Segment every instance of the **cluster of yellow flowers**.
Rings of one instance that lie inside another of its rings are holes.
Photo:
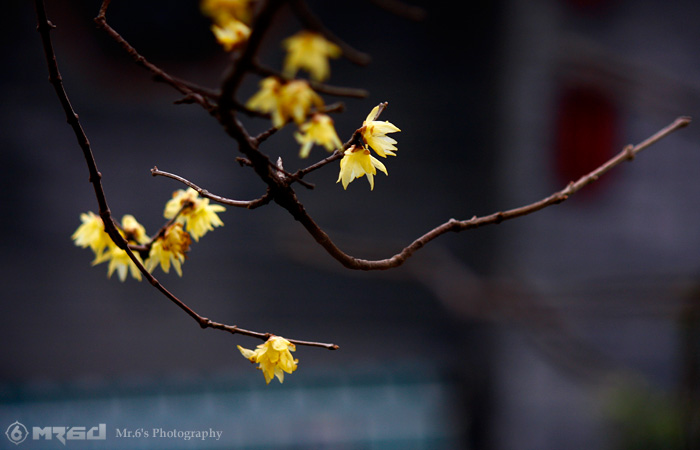
[[[118,228],[120,233],[129,244],[140,246],[144,251],[133,251],[134,255],[150,273],[158,266],[167,274],[172,264],[178,275],[182,276],[182,267],[192,239],[196,241],[206,233],[224,224],[216,213],[226,211],[223,206],[209,203],[209,199],[199,197],[194,189],[174,191],[172,198],[166,203],[164,217],[170,220],[162,230],[153,238],[148,237],[144,227],[131,215],[124,215]],[[104,229],[104,223],[98,215],[89,212],[81,214],[80,218],[82,223],[72,235],[75,245],[84,248],[89,247],[95,255],[92,265],[108,262],[108,278],[116,271],[121,281],[125,281],[128,272],[137,280],[141,281],[141,273],[125,251],[116,246]],[[142,255],[148,255],[144,263]]]
[[[330,75],[329,59],[340,56],[340,48],[316,32],[302,31],[282,41],[287,53],[283,70],[287,81],[271,75],[261,81],[259,91],[250,98],[246,104],[249,109],[270,115],[274,127],[280,128],[291,120],[298,125],[299,131],[294,135],[301,148],[299,154],[301,158],[306,158],[314,144],[322,146],[331,152],[342,147],[342,143],[339,139],[332,119],[322,112],[324,107],[323,99],[312,89],[306,80],[292,78],[301,70],[307,71],[314,81],[323,81]]]
[[[345,151],[340,163],[340,172],[337,182],[342,182],[344,189],[355,179],[366,175],[372,191],[374,186],[374,177],[377,168],[388,176],[387,168],[378,159],[371,155],[370,148],[376,152],[380,157],[395,156],[397,149],[394,145],[398,142],[387,135],[387,133],[400,132],[399,128],[387,121],[382,122],[375,120],[379,113],[379,105],[374,107],[365,120],[360,130],[365,144],[361,146],[353,145]]]
[[[255,351],[244,348],[239,345],[237,346],[242,355],[253,363],[259,363],[258,369],[262,370],[264,376],[267,384],[276,376],[281,384],[284,380],[284,372],[291,374],[297,369],[298,360],[293,358],[290,352],[296,350],[296,346],[280,336],[272,336],[264,343],[257,346]]]
[[[308,157],[313,146],[318,144],[330,152],[341,149],[343,145],[335,129],[333,121],[328,115],[323,113],[324,105],[323,99],[311,87],[307,81],[294,78],[300,70],[306,71],[311,79],[319,82],[327,79],[330,74],[329,59],[341,56],[341,48],[324,38],[320,33],[304,30],[283,40],[282,44],[287,53],[284,62],[283,73],[284,77],[270,76],[261,80],[258,91],[246,103],[246,108],[270,115],[273,127],[280,128],[292,121],[299,127],[294,137],[301,146],[299,155],[302,159]],[[388,175],[386,166],[372,155],[370,149],[374,150],[380,157],[396,156],[396,141],[386,134],[400,131],[398,127],[388,122],[376,121],[380,109],[376,106],[367,117],[361,129],[364,145],[353,145],[345,151],[341,161],[338,182],[342,182],[344,189],[355,179],[366,175],[372,190],[377,169]],[[227,51],[232,51],[249,37],[253,0],[201,0],[201,11],[213,20],[212,28],[217,40]]]

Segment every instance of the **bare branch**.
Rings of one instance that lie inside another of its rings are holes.
[[[98,27],[103,30],[125,50],[134,60],[139,65],[152,72],[156,79],[167,83],[186,96],[191,101],[199,104],[208,111],[212,112],[215,106],[207,100],[213,93],[205,91],[201,88],[192,86],[170,75],[149,61],[143,56],[132,46],[115,30],[107,24],[106,15],[110,0],[103,0],[98,16],[94,20]]]
[[[180,176],[160,170],[156,167],[151,168],[151,174],[154,176],[162,176],[176,180],[195,190],[201,196],[222,204],[249,209],[254,209],[269,203],[271,199],[268,191],[264,195],[257,199],[248,201],[235,200],[216,195],[211,193],[207,190],[200,187],[188,180]]]
[[[323,229],[319,227],[294,196],[281,196],[275,200],[286,209],[301,223],[317,242],[334,258],[347,268],[359,270],[385,270],[400,266],[415,252],[434,239],[448,232],[459,232],[501,222],[530,214],[550,206],[563,202],[584,187],[592,183],[605,173],[623,162],[632,160],[638,153],[674,132],[687,126],[691,121],[690,117],[679,117],[670,124],[635,146],[627,146],[619,153],[601,166],[574,182],[569,183],[565,188],[541,200],[525,206],[480,217],[475,216],[468,220],[458,220],[452,219],[434,228],[415,240],[398,253],[387,259],[375,260],[359,259],[347,254],[337,247]],[[326,159],[337,158],[337,154]]]
[[[690,117],[680,117],[666,127],[635,146],[627,146],[617,155],[590,173],[568,184],[565,188],[529,205],[466,220],[451,219],[429,231],[389,258],[376,260],[359,259],[342,251],[308,213],[293,189],[293,183],[299,183],[311,189],[313,185],[302,180],[304,176],[342,158],[345,150],[352,145],[364,145],[361,128],[355,131],[349,141],[329,156],[293,174],[285,171],[281,163],[273,163],[268,155],[260,151],[259,145],[277,130],[271,129],[252,137],[238,118],[238,113],[255,114],[237,102],[236,95],[246,75],[252,73],[280,76],[258,64],[256,58],[264,37],[272,25],[274,16],[283,4],[287,3],[305,27],[319,32],[342,47],[344,56],[355,62],[363,64],[369,61],[369,57],[357,51],[333,35],[313,14],[304,0],[269,0],[262,2],[253,21],[251,34],[236,53],[222,83],[220,93],[200,87],[170,75],[146,59],[106,22],[106,13],[111,0],[103,0],[95,22],[133,58],[136,63],[150,71],[157,80],[168,84],[185,96],[177,103],[197,103],[218,120],[228,135],[236,141],[243,156],[239,160],[252,168],[267,186],[266,193],[258,199],[247,201],[232,200],[211,193],[180,176],[152,168],[151,175],[169,177],[194,189],[202,196],[223,204],[251,209],[267,204],[273,201],[288,211],[329,254],[347,268],[358,270],[385,270],[400,266],[419,249],[446,232],[459,232],[523,216],[562,202],[624,161],[632,160],[639,152],[690,123]],[[147,246],[129,245],[122,236],[110,212],[90,144],[64,89],[50,38],[50,31],[53,26],[47,19],[43,0],[35,0],[37,12],[38,24],[49,71],[49,79],[54,88],[83,153],[106,231],[117,246],[126,251],[129,257],[146,279],[164,295],[195,320],[200,326],[267,340],[272,334],[252,331],[212,321],[200,315],[171,293],[147,270],[132,251],[146,252]],[[341,88],[314,83],[313,87],[319,92],[346,97],[366,97],[364,90]],[[414,18],[420,15],[417,9],[407,8],[396,0],[374,0],[379,5]],[[337,345],[289,339],[292,343],[336,350]],[[382,103],[371,120],[376,120],[388,104]],[[343,106],[341,105],[324,108],[325,113]]]

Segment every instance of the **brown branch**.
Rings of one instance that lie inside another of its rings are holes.
[[[363,146],[362,133],[362,128],[356,130],[348,141],[343,144],[342,148],[337,150],[329,156],[303,169],[301,169],[294,173],[294,177],[297,179],[301,179],[306,175],[327,165],[337,160],[341,159],[344,155],[344,151],[354,145]],[[382,103],[375,118],[383,111],[387,104],[388,103]]]
[[[242,334],[248,336],[255,337],[260,339],[267,340],[273,335],[269,333],[261,333],[243,329],[236,326],[232,326],[210,321],[206,324],[210,328],[216,329],[229,332],[233,334]],[[296,345],[319,347],[331,350],[335,350],[339,348],[339,346],[335,344],[307,341],[285,338],[290,342]]]
[[[279,175],[284,176],[285,182],[287,185],[291,182],[297,182],[308,189],[314,189],[315,185],[307,182],[298,177],[294,174],[287,172],[282,166],[280,161],[278,164],[273,164],[272,161],[269,161],[269,164]]]
[[[250,209],[254,209],[269,203],[271,199],[268,191],[258,199],[247,201],[229,199],[209,192],[209,191],[200,187],[188,180],[180,176],[160,170],[156,167],[151,168],[151,174],[154,176],[162,176],[176,180],[195,190],[201,196],[222,204]]]
[[[334,258],[347,268],[359,270],[384,270],[393,268],[401,265],[415,252],[434,239],[448,232],[458,232],[498,223],[533,213],[550,206],[561,203],[586,186],[592,183],[605,173],[623,162],[632,160],[638,153],[674,132],[688,125],[692,120],[688,117],[679,117],[670,124],[635,146],[630,145],[626,147],[617,155],[588,174],[571,183],[561,190],[541,200],[525,206],[481,217],[474,217],[468,220],[458,220],[452,219],[434,228],[415,240],[398,253],[387,259],[375,260],[359,259],[347,254],[337,247],[323,229],[319,227],[295,197],[290,195],[281,196],[275,200],[292,214],[307,230],[317,242]],[[337,157],[334,155],[326,159]]]
[[[628,146],[616,156],[593,171],[559,191],[537,202],[517,208],[467,220],[451,219],[427,232],[390,258],[375,260],[359,259],[344,253],[315,222],[298,199],[291,185],[295,182],[310,186],[300,179],[307,174],[341,158],[343,151],[337,151],[330,156],[291,175],[259,150],[258,146],[270,133],[265,133],[252,138],[235,114],[241,107],[234,99],[246,73],[256,70],[256,55],[275,14],[284,2],[280,0],[270,0],[263,2],[254,21],[251,35],[238,54],[224,79],[216,108],[208,101],[212,97],[169,75],[145,59],[106,23],[106,10],[110,0],[104,0],[98,17],[94,20],[140,64],[185,95],[185,102],[199,102],[219,121],[229,136],[236,140],[246,162],[269,187],[264,197],[250,202],[242,202],[226,199],[236,206],[248,207],[252,205],[265,204],[272,200],[288,211],[332,257],[348,268],[359,270],[383,270],[400,266],[415,252],[434,239],[448,232],[459,232],[523,216],[564,201],[572,195],[624,161],[631,160],[642,150],[691,122],[689,118],[681,117],[666,127],[636,146]],[[118,231],[107,206],[98,171],[87,139],[64,91],[51,45],[49,31],[52,26],[45,17],[42,0],[36,0],[39,20],[39,29],[44,43],[51,80],[83,150],[106,230],[118,246],[124,249],[146,278],[167,297],[194,318],[202,328],[212,328],[267,339],[271,334],[250,331],[212,321],[199,315],[163,287],[138,261]],[[167,176],[189,185],[212,200],[224,198],[209,193],[181,177],[154,169],[153,175]],[[307,20],[313,19],[302,0],[290,0],[297,14]],[[336,345],[291,340],[295,343],[334,349]],[[361,139],[361,129],[355,132],[344,148]],[[378,116],[387,104],[381,104]]]
[[[336,150],[333,154],[303,169],[298,170],[294,175],[299,179],[311,172],[319,169],[332,162],[336,161],[340,159],[344,156],[344,149],[349,148],[344,146],[342,150]]]
[[[172,76],[154,64],[150,62],[142,55],[123,37],[106,22],[106,13],[111,0],[103,0],[98,14],[94,20],[98,27],[103,30],[127,52],[137,64],[152,72],[156,80],[165,82],[184,95],[189,102],[198,103],[208,111],[213,111],[214,105],[207,99],[215,95],[210,91],[197,87]]]
[[[201,328],[208,328],[217,329],[267,340],[273,334],[256,332],[214,322],[209,319],[198,314],[181,300],[169,291],[147,270],[136,256],[120,233],[112,217],[101,182],[101,175],[99,171],[88,139],[71,104],[63,85],[49,32],[55,27],[47,18],[44,0],[35,0],[35,5],[37,17],[37,29],[41,37],[49,73],[49,80],[55,90],[69,123],[73,130],[83,153],[90,176],[89,180],[93,186],[98,204],[100,216],[103,221],[106,231],[115,244],[126,252],[130,259],[149,282],[167,298],[196,321]],[[321,347],[333,350],[338,348],[338,345],[287,339],[294,344]],[[105,0],[99,14],[103,17],[110,0]]]

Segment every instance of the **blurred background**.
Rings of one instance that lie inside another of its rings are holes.
[[[698,130],[696,123],[662,141],[561,205],[500,225],[439,238],[397,269],[384,272],[351,272],[329,257],[286,212],[273,205],[251,211],[229,207],[221,216],[225,224],[193,245],[181,277],[156,271],[157,279],[199,313],[216,321],[293,338],[337,343],[339,351],[298,347],[299,370],[270,386],[235,347],[255,348],[256,340],[201,328],[144,281],[108,279],[106,265],[91,267],[92,252],[75,247],[70,239],[83,212],[98,210],[81,153],[50,84],[31,3],[8,1],[0,30],[4,55],[0,181],[3,188],[0,339],[0,432],[16,421],[28,427],[107,425],[107,440],[68,442],[69,448],[324,449],[679,449],[700,447],[700,192]],[[365,68],[333,60],[330,84],[368,89],[368,99],[345,101],[345,112],[334,117],[340,138],[346,141],[376,103],[390,102],[382,117],[400,127],[398,156],[385,162],[390,176],[377,175],[373,192],[362,178],[343,190],[334,164],[308,177],[316,189],[296,188],[309,213],[346,252],[362,258],[386,258],[448,218],[466,219],[534,202],[565,186],[629,144],[639,142],[681,115],[695,116],[700,104],[700,6],[691,0],[500,0],[460,9],[451,1],[415,1],[426,15],[417,23],[366,2],[308,2],[334,33],[373,59]],[[150,167],[176,173],[219,195],[244,200],[259,197],[265,189],[250,169],[238,166],[236,147],[214,120],[197,106],[173,104],[179,94],[149,76],[93,25],[99,0],[47,0],[48,15],[58,27],[52,35],[65,86],[91,143],[114,217],[133,213],[151,234],[163,224],[162,209],[179,183],[150,175]],[[150,60],[172,74],[215,89],[229,61],[216,44],[195,0],[113,1],[108,22]],[[315,147],[308,161],[299,161],[291,127],[270,138],[263,149],[291,172],[327,155]],[[279,69],[283,55],[279,42],[301,27],[287,9],[280,13],[260,55],[262,62]],[[222,430],[221,439],[118,438],[118,430]],[[33,441],[30,436],[20,448],[62,448],[60,442]],[[256,91],[258,79],[250,75],[240,93],[242,102]],[[265,129],[267,122],[246,120],[253,134]],[[0,435],[0,448],[17,448]]]

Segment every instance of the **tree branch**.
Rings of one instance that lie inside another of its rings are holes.
[[[224,204],[251,209],[273,201],[288,211],[329,254],[347,268],[358,270],[385,270],[400,266],[419,249],[446,232],[459,232],[523,216],[562,202],[609,171],[623,162],[631,160],[641,151],[690,123],[690,117],[681,117],[637,145],[625,147],[619,154],[588,174],[568,184],[565,188],[529,205],[466,220],[451,219],[429,231],[412,242],[398,253],[386,259],[369,260],[353,257],[340,249],[306,211],[292,187],[294,182],[313,187],[301,179],[309,173],[343,157],[342,149],[322,160],[292,174],[285,171],[280,164],[273,164],[269,156],[259,150],[259,144],[274,132],[272,129],[253,138],[236,116],[239,111],[245,112],[235,98],[246,74],[262,70],[256,61],[256,55],[277,11],[285,2],[281,0],[263,1],[253,21],[251,34],[238,53],[229,68],[222,84],[220,94],[199,87],[170,75],[144,58],[118,33],[107,24],[106,15],[110,0],[103,0],[95,22],[131,56],[135,62],[148,70],[160,81],[168,83],[186,97],[180,103],[197,102],[219,121],[228,135],[236,141],[245,160],[267,186],[267,192],[258,199],[247,201],[232,200],[212,194],[182,177],[152,168],[152,174],[174,179],[194,189],[202,196]],[[43,0],[35,0],[39,32],[41,36],[49,72],[49,79],[54,88],[83,153],[106,231],[117,246],[125,251],[146,279],[164,295],[194,319],[203,328],[210,328],[265,339],[273,335],[214,322],[198,314],[165,288],[155,277],[148,272],[121,235],[109,209],[90,144],[64,89],[50,37],[53,26],[47,18]],[[296,15],[308,27],[332,36],[311,13],[303,0],[287,0]],[[335,349],[337,345],[289,339],[291,343]],[[345,149],[355,143],[363,144],[359,128],[342,148]],[[361,60],[365,56],[345,45],[344,56]],[[326,87],[338,95],[355,95],[363,92]],[[398,4],[393,0],[376,0],[379,4],[392,7]],[[381,104],[377,116],[387,105]],[[141,247],[131,246],[138,251]]]
[[[112,217],[101,182],[101,175],[97,169],[97,165],[88,139],[71,104],[63,85],[49,32],[55,27],[47,18],[44,0],[35,0],[35,5],[37,16],[37,29],[41,37],[49,73],[49,80],[55,91],[82,150],[90,175],[90,181],[94,188],[99,208],[99,212],[105,226],[105,230],[113,241],[119,248],[123,249],[145,278],[158,290],[177,306],[184,311],[198,323],[201,328],[213,328],[266,340],[273,334],[256,332],[229,325],[225,325],[211,320],[198,314],[168,290],[147,270],[129,247],[126,241],[121,235]],[[338,345],[289,339],[293,344],[320,347],[332,350],[337,349]],[[105,0],[101,8],[99,17],[103,17],[110,0]],[[112,30],[104,23],[108,30]]]
[[[264,195],[257,199],[248,201],[234,200],[213,194],[206,190],[196,185],[190,181],[180,176],[159,170],[156,166],[151,169],[151,174],[154,176],[162,176],[176,180],[195,190],[201,196],[226,205],[250,209],[254,209],[269,203],[271,200],[268,190]]]
[[[175,88],[176,90],[185,95],[188,101],[198,103],[205,109],[210,112],[214,110],[214,106],[208,99],[216,94],[203,88],[197,87],[172,76],[167,73],[154,64],[150,62],[143,56],[125,39],[106,22],[106,13],[111,0],[103,0],[98,15],[94,20],[98,27],[103,30],[125,50],[133,59],[137,64],[152,72],[156,80],[165,82]]]
[[[468,220],[458,220],[452,219],[434,228],[415,240],[398,253],[389,258],[378,260],[368,260],[356,258],[343,252],[315,222],[295,197],[289,196],[276,200],[292,214],[306,229],[316,241],[334,258],[347,268],[359,270],[385,270],[400,266],[418,250],[431,241],[448,232],[459,232],[493,224],[498,224],[504,221],[527,215],[553,205],[561,203],[586,186],[592,183],[607,172],[625,161],[631,161],[639,153],[674,132],[689,125],[691,121],[691,117],[679,117],[671,123],[640,143],[634,146],[629,145],[615,156],[588,174],[571,183],[561,190],[537,202],[517,208],[480,217],[475,216]],[[327,159],[337,158],[336,154]]]

